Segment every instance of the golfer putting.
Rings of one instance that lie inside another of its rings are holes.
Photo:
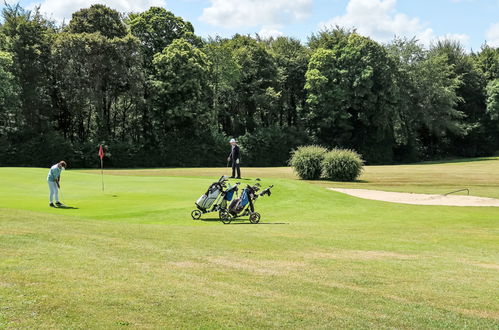
[[[59,200],[60,178],[61,173],[67,166],[66,161],[61,161],[51,167],[48,173],[47,179],[49,188],[49,207],[59,207],[63,205]],[[55,204],[53,203],[55,198]]]

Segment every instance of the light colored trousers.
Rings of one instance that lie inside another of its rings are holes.
[[[59,202],[58,190],[57,183],[52,181],[48,181],[49,189],[50,193],[49,198],[50,203],[54,202],[53,201],[54,196],[55,197],[55,201],[58,202]]]

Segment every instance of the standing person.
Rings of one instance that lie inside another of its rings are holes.
[[[240,149],[235,139],[233,137],[230,141],[231,146],[231,151],[227,160],[232,162],[232,176],[229,178],[234,178],[237,170],[237,177],[235,178],[239,179],[241,178],[240,167]]]
[[[60,162],[52,166],[49,171],[47,178],[50,193],[49,196],[49,206],[51,207],[62,206],[62,204],[59,200],[58,189],[60,189],[60,177],[61,173],[67,166],[65,161],[60,161]],[[55,206],[53,202],[55,196]]]

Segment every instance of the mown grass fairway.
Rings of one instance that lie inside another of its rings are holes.
[[[226,169],[193,169],[106,171],[106,191],[101,193],[99,172],[69,170],[62,174],[63,201],[76,209],[49,209],[47,201],[46,169],[20,168],[1,168],[0,176],[0,328],[117,328],[129,326],[135,328],[218,328],[222,327],[263,328],[271,327],[294,328],[499,328],[499,208],[416,206],[363,200],[326,190],[324,185],[422,192],[444,192],[465,186],[478,196],[499,197],[499,160],[488,159],[483,161],[367,168],[361,183],[348,184],[298,181],[289,169],[254,169],[243,172],[262,179],[263,185],[275,184],[273,196],[258,201],[256,207],[262,215],[262,225],[238,224],[224,225],[217,221],[192,221],[190,215],[195,199]]]

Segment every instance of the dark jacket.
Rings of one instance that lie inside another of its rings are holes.
[[[240,150],[239,146],[236,145],[235,147],[231,149],[231,154],[230,152],[229,157],[230,161],[234,162],[238,159],[240,159]]]

